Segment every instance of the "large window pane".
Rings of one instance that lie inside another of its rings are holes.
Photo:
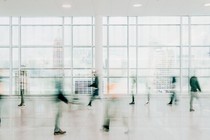
[[[92,44],[92,27],[90,26],[74,26],[73,29],[73,45],[76,46],[91,46]]]
[[[72,45],[72,36],[71,33],[72,35],[71,26],[64,26],[64,45]]]
[[[73,51],[73,59],[74,57],[73,62],[73,67],[76,68],[91,68],[92,66],[92,49],[90,48],[74,48]]]
[[[18,26],[13,26],[12,29],[12,45],[14,46],[18,46],[19,44],[19,30]]]
[[[139,45],[180,45],[180,27],[178,26],[139,26],[138,29],[138,39]]]
[[[179,51],[179,47],[139,47],[138,50],[138,67],[141,68],[178,68],[180,63],[179,58],[180,58]]]
[[[137,29],[136,26],[129,26],[129,45],[137,45],[137,42],[136,37],[137,39],[136,32],[137,32],[136,29]]]
[[[34,95],[50,95],[55,94],[56,89],[55,88],[55,79],[53,78],[29,78],[28,83],[28,90],[27,94]]]
[[[21,51],[22,51],[21,56],[22,54],[21,59],[21,64],[27,66],[25,67],[36,68],[45,68],[52,67],[50,68],[54,67],[53,64],[53,48],[22,48]]]
[[[72,48],[70,47],[64,47],[64,68],[71,68],[72,66],[72,57],[71,52]]]
[[[1,58],[0,63],[0,68],[9,68],[10,67],[10,63],[9,59],[10,61],[9,48],[0,48],[0,54]]]
[[[127,66],[127,48],[124,48],[118,47],[116,48],[109,48],[109,68],[126,68]]]
[[[194,16],[190,17],[191,21],[191,24],[210,24],[210,16]]]
[[[185,25],[183,25],[182,30],[182,45],[189,45],[189,26]]]
[[[62,30],[61,26],[23,26],[21,29],[21,44],[24,45],[55,45],[59,39],[60,41],[61,39],[62,34]]]
[[[0,17],[0,25],[3,24],[1,25],[9,24],[9,17]]]
[[[0,26],[0,31],[1,35],[0,40],[0,46],[9,45],[9,26]]]
[[[125,45],[123,46],[127,45],[127,27],[125,26],[110,26],[109,29],[109,45],[112,46],[116,46]]]
[[[191,50],[191,68],[210,68],[210,47],[192,47]]]
[[[136,47],[129,47],[129,68],[136,68],[137,66],[136,65],[137,61],[136,54],[137,52],[136,49],[137,51]]]
[[[210,25],[201,26],[195,25],[197,26],[191,26],[191,45],[210,45],[210,39],[209,41],[210,35]]]

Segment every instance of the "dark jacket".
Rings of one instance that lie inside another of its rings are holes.
[[[193,92],[197,92],[198,89],[201,93],[201,89],[198,81],[196,76],[192,76],[190,79],[190,84],[192,93]]]
[[[58,81],[57,81],[55,86],[56,86],[57,91],[56,92],[56,98],[55,99],[57,102],[62,101],[66,103],[68,103],[68,99],[63,95],[62,84],[62,82]]]
[[[94,82],[90,85],[88,86],[91,87],[98,88],[98,84],[99,80],[98,82],[98,76],[95,76]]]
[[[68,99],[63,95],[62,91],[59,90],[57,95],[56,96],[56,101],[59,102],[57,101],[62,101],[66,103],[67,104],[68,103]]]

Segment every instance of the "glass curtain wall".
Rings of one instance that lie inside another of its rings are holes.
[[[18,94],[18,90],[19,84],[18,80],[20,67],[24,69],[27,73],[27,94],[32,95],[49,95],[54,94],[55,87],[54,84],[55,79],[62,78],[64,82],[64,88],[66,91],[66,95],[75,92],[75,82],[82,82],[91,81],[92,79],[91,73],[95,65],[93,64],[94,56],[94,18],[92,17],[20,17],[2,17],[0,20],[0,30],[3,35],[0,40],[0,51],[2,59],[0,60],[1,75],[4,85],[4,93],[14,95]],[[13,92],[9,93],[10,86]],[[57,71],[63,71],[61,73]]]
[[[103,17],[103,28],[104,68],[104,78],[107,84],[111,85],[115,85],[115,89],[111,92],[117,93],[128,94],[132,92],[133,88],[132,81],[133,77],[137,77],[137,84],[134,85],[135,93],[142,94],[147,92],[148,85],[151,88],[153,93],[164,93],[170,90],[172,76],[177,77],[177,91],[183,93],[188,93],[189,89],[189,77],[193,75],[198,76],[203,92],[209,93],[209,88],[208,84],[210,71],[209,63],[210,65],[209,48],[210,42],[207,37],[210,36],[210,17],[204,16],[195,16],[189,17],[172,16],[170,17]]]
[[[203,92],[209,93],[208,81],[210,80],[210,43],[209,39],[210,33],[210,16],[166,16],[164,17],[103,17],[103,67],[104,71],[103,78],[103,93],[106,94],[108,88],[110,93],[129,94],[134,90],[139,94],[143,94],[147,92],[148,85],[153,89],[152,93],[164,93],[171,88],[171,76],[177,76],[177,91],[183,93],[188,93],[189,89],[189,76],[196,75],[200,82]],[[73,93],[79,88],[92,81],[91,71],[95,69],[95,39],[94,35],[95,29],[94,17],[0,17],[0,30],[2,34],[0,41],[0,52],[1,56],[0,67],[0,74],[3,86],[2,90],[3,94],[14,95],[18,94],[18,77],[20,68],[23,67],[27,71],[28,79],[28,95],[49,95],[54,93],[54,82],[55,78],[62,78],[64,81],[64,88],[67,94]],[[133,77],[137,77],[137,82],[134,86],[132,83]],[[62,70],[62,74],[58,74],[58,70]]]

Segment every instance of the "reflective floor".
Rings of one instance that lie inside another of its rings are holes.
[[[180,98],[179,104],[172,106],[166,105],[170,98],[164,97],[155,97],[151,98],[151,102],[145,106],[146,97],[138,97],[135,105],[129,105],[130,98],[122,99],[121,104],[115,104],[117,111],[121,109],[121,113],[117,113],[111,117],[110,132],[105,132],[101,131],[101,128],[103,120],[103,108],[104,100],[95,100],[90,108],[87,107],[88,100],[82,100],[80,105],[74,104],[69,105],[63,104],[63,112],[61,120],[61,129],[68,132],[64,135],[53,136],[55,114],[56,112],[55,102],[47,97],[31,97],[26,99],[26,107],[18,107],[20,99],[12,98],[14,99],[3,99],[1,107],[2,107],[1,112],[2,122],[0,126],[0,140],[153,140],[157,139],[162,140],[210,140],[210,98],[200,98],[200,102],[195,99],[194,106],[195,112],[189,112],[189,97],[184,97]],[[128,122],[129,132],[125,133],[126,127],[123,123],[123,118]]]

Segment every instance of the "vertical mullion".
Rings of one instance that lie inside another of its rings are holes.
[[[19,36],[18,41],[19,39],[18,46],[18,58],[19,56],[18,61],[19,59],[18,66],[18,78],[17,76],[18,82],[18,86],[17,84],[18,88],[17,87],[18,91],[17,93],[19,94],[20,88],[20,81],[19,83],[20,78],[20,74],[21,60],[21,55],[22,57],[21,53],[22,55],[21,50],[21,17],[19,17],[19,24],[18,22],[19,28]]]
[[[94,48],[93,50],[94,43],[93,45],[94,39],[93,41],[94,35],[94,30],[93,32],[94,28],[93,26],[94,26],[93,22],[94,24],[93,20],[93,16],[91,17],[92,21],[91,19],[92,23],[92,26],[91,24],[92,30],[91,29],[92,32],[91,37],[92,35],[91,42],[92,40],[91,44],[92,58],[92,64],[91,69],[93,72],[93,68],[94,64],[93,66],[94,62],[93,64],[94,60],[93,58],[94,50],[93,52]],[[96,64],[95,66],[95,71],[96,69]],[[96,46],[95,45],[95,47],[96,47]],[[96,59],[96,56],[95,57]],[[95,62],[96,62],[96,61],[95,60]]]
[[[138,75],[138,43],[139,45],[138,40],[138,34],[139,36],[138,31],[138,17],[136,17],[136,94],[138,94],[138,80],[139,82],[138,78],[139,80]]]
[[[109,15],[107,18],[107,89],[110,81],[109,78],[110,80],[109,71],[109,58],[110,60],[109,55],[109,46],[110,48],[109,43]]]
[[[62,37],[61,35],[62,41],[62,64],[63,62],[62,67],[62,74],[63,88],[64,86],[64,76],[65,78],[64,74],[65,76],[64,67],[64,17],[62,17]]]
[[[73,84],[74,86],[73,79],[73,68],[74,70],[73,65],[73,18],[71,15],[71,26],[70,24],[71,28],[71,83],[72,87],[71,92],[74,93],[73,90],[74,92],[74,88]]]
[[[9,95],[12,95],[12,91],[13,87],[12,89],[13,84],[12,80],[13,82],[12,68],[13,70],[13,60],[12,62],[13,58],[12,47],[12,40],[13,40],[12,36],[13,38],[12,34],[13,30],[12,23],[12,17],[9,17],[9,21],[10,19],[9,23],[10,27],[10,30],[9,37],[10,35],[9,40],[9,46],[10,44],[9,52],[10,58],[9,56],[10,62],[10,70],[9,74],[10,72],[9,76],[10,74],[9,87]]]
[[[129,71],[130,73],[129,62],[130,59],[129,54],[129,18],[127,15],[127,95],[129,93],[129,89],[130,81],[129,83],[130,79],[130,76]]]
[[[183,28],[182,15],[180,18],[180,50],[179,48],[180,55],[180,59],[179,57],[180,61],[179,60],[180,64],[180,69],[179,67],[180,71],[180,89],[179,90],[181,94],[182,92],[182,46],[183,48],[182,39],[182,34]]]
[[[188,78],[190,78],[191,70],[191,18],[192,17],[188,16],[188,25],[189,29],[188,29],[189,43],[189,48],[188,46],[189,53],[188,51],[189,55],[189,60],[188,64],[189,62],[188,69]],[[190,87],[188,83],[188,94],[190,91]]]

